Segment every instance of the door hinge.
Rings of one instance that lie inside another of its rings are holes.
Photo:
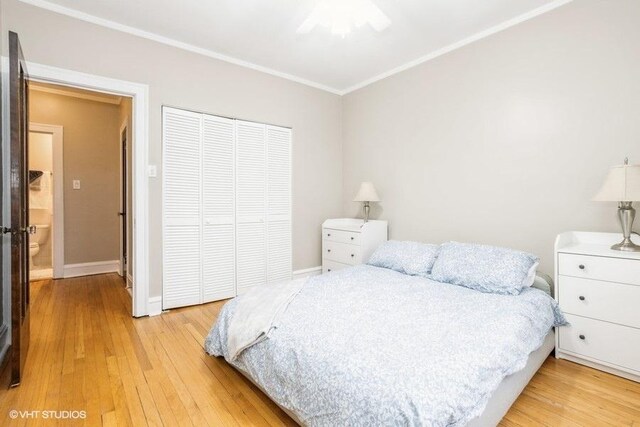
[[[13,233],[13,229],[12,228],[4,227],[5,226],[1,227],[2,234],[8,234]]]

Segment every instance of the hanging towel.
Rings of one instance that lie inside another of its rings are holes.
[[[29,194],[29,207],[35,209],[45,209],[52,210],[52,194],[51,179],[52,175],[50,171],[42,171],[42,176],[38,178],[39,186],[34,188],[34,185],[30,185]]]

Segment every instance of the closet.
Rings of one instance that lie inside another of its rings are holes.
[[[290,279],[292,274],[291,221],[291,130],[287,128],[214,116],[167,107],[163,107],[163,309],[204,303],[237,296],[251,287]]]

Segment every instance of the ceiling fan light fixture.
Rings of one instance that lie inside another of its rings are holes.
[[[330,29],[332,34],[339,35],[343,37],[350,33],[353,27],[359,28],[368,23],[375,31],[382,31],[388,27],[391,23],[390,19],[370,0],[320,0],[316,5],[310,15],[300,26],[296,32],[300,34],[309,34],[315,27],[319,25]]]

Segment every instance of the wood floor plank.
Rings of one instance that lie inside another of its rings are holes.
[[[121,278],[116,273],[63,280],[32,282],[31,327],[32,335],[23,382],[18,388],[8,389],[8,368],[0,374],[0,425],[5,426],[133,426],[150,425],[177,426],[296,425],[286,414],[256,387],[223,360],[206,355],[202,345],[224,302],[173,310],[156,317],[136,319],[131,317],[131,301]],[[550,356],[499,425],[504,427],[555,426],[640,426],[640,384]],[[78,420],[11,419],[8,412],[12,410],[86,410],[87,418]]]

